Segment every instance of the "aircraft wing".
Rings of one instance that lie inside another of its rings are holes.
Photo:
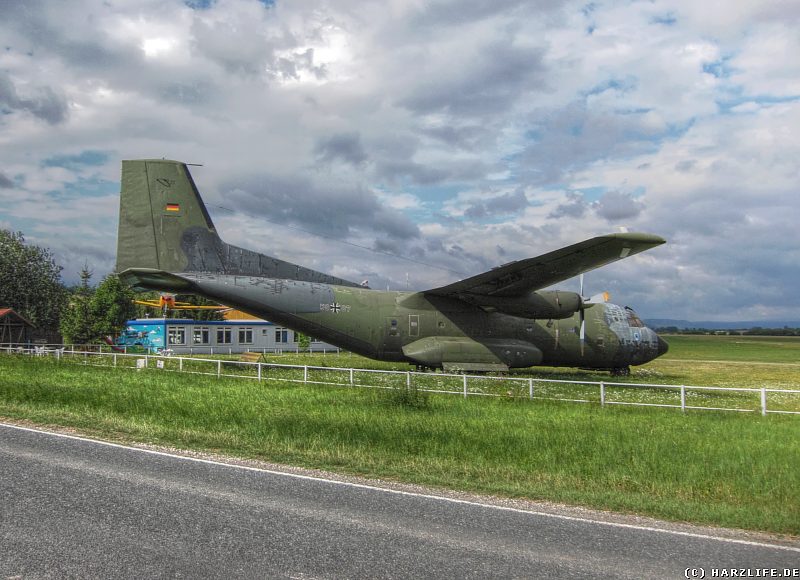
[[[466,294],[502,297],[512,297],[543,288],[585,272],[641,252],[665,243],[664,239],[655,235],[640,233],[620,233],[600,236],[559,249],[536,257],[508,263],[481,274],[438,288],[426,291],[425,294],[457,297],[461,294]]]

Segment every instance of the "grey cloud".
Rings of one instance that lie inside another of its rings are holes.
[[[567,202],[558,205],[557,208],[548,215],[549,218],[557,219],[562,217],[573,218],[581,218],[586,212],[588,205],[581,194],[573,192],[566,192]]]
[[[368,157],[362,146],[359,132],[352,133],[343,133],[332,135],[331,137],[318,139],[314,149],[317,160],[330,163],[338,160],[356,166],[362,165],[366,161]]]
[[[633,156],[652,151],[654,147],[654,141],[661,136],[661,132],[647,125],[642,113],[626,114],[591,110],[584,101],[577,101],[555,111],[540,111],[535,114],[530,132],[532,141],[520,156],[520,162],[526,182],[534,184],[552,184],[562,182],[569,173],[582,168],[599,159],[612,159]]]
[[[211,61],[216,63],[229,73],[243,73],[249,75],[258,75],[267,70],[268,65],[279,73],[291,76],[295,72],[287,65],[276,62],[274,42],[267,39],[257,27],[255,22],[228,20],[221,22],[195,18],[191,28],[193,48],[196,52]]]
[[[398,100],[400,105],[418,114],[445,112],[457,115],[474,116],[504,112],[523,94],[531,90],[544,90],[546,83],[546,68],[542,61],[543,53],[542,49],[515,46],[505,40],[480,48],[469,66],[454,70],[434,70],[425,78],[420,79],[412,93]]]
[[[392,137],[381,142],[371,143],[370,156],[374,162],[374,170],[376,177],[382,181],[394,182],[410,180],[419,185],[429,185],[443,182],[447,180],[454,181],[480,179],[484,177],[487,171],[485,164],[479,160],[470,161],[464,160],[442,163],[435,165],[421,163],[413,159],[420,143],[416,139],[404,137]]]
[[[392,181],[404,178],[409,178],[417,184],[426,185],[434,184],[443,181],[449,177],[448,172],[440,168],[429,167],[412,161],[402,160],[392,160],[391,159],[378,161],[376,168],[377,173]]]
[[[89,10],[80,23],[86,27],[65,26],[62,21],[63,13],[76,10],[66,3],[62,5],[33,0],[18,2],[11,0],[0,5],[6,23],[28,42],[32,56],[36,57],[42,54],[49,54],[62,60],[83,71],[116,70],[129,74],[136,61],[141,62],[141,51],[131,51],[132,46],[121,45],[110,38],[100,26],[92,26],[96,16]]]
[[[279,57],[273,60],[266,68],[267,72],[273,76],[285,79],[300,79],[300,73],[304,71],[312,74],[319,80],[324,79],[327,75],[327,70],[325,65],[314,65],[314,48],[309,48],[304,51],[295,53],[288,57]]]
[[[53,125],[58,124],[66,120],[68,115],[68,107],[65,97],[56,93],[52,88],[47,86],[36,89],[34,94],[26,96],[20,96],[13,82],[7,73],[0,72],[0,105],[12,110],[25,111],[46,122]]]
[[[487,210],[491,213],[495,214],[504,213],[511,213],[519,211],[528,206],[528,200],[522,190],[518,189],[515,192],[506,194],[493,198],[486,202]]]
[[[592,203],[592,207],[597,214],[608,221],[613,221],[633,218],[639,215],[644,209],[644,204],[629,194],[613,191],[608,191],[597,201]]]
[[[473,125],[458,127],[450,125],[421,129],[420,133],[426,135],[442,142],[452,147],[469,151],[473,151],[487,146],[495,141],[495,134],[481,126]]]
[[[0,172],[0,189],[11,189],[14,185],[14,181],[7,177],[4,173]]]
[[[188,106],[207,104],[216,90],[208,81],[198,80],[190,83],[188,79],[171,82],[167,82],[156,89],[159,98],[165,101]]]
[[[196,51],[211,61],[216,63],[229,73],[256,76],[265,75],[270,78],[279,80],[300,79],[301,73],[306,72],[318,79],[324,79],[327,75],[326,66],[314,64],[314,49],[300,46],[297,39],[283,28],[269,25],[263,20],[250,20],[243,16],[222,20],[210,21],[200,18],[194,20],[192,26],[193,45]]]
[[[528,206],[528,200],[522,190],[519,189],[514,192],[494,197],[484,202],[476,202],[465,211],[465,216],[469,218],[476,219],[499,215],[509,214],[517,212]]]
[[[483,0],[446,0],[442,1],[425,3],[422,11],[413,18],[411,23],[413,26],[429,28],[444,25],[460,25],[465,23],[483,20],[502,14],[509,16],[526,12],[535,12],[539,17],[546,16],[548,12],[558,9],[564,4],[559,0],[496,0],[490,3]]]
[[[392,239],[392,240],[378,238],[374,241],[373,248],[377,252],[388,253],[397,256],[408,258],[415,260],[421,260],[425,258],[425,251],[420,247],[413,245],[409,245],[407,240]]]
[[[419,228],[403,214],[381,206],[375,193],[363,187],[325,186],[324,189],[303,177],[283,177],[259,176],[229,182],[223,186],[226,202],[247,213],[266,216],[273,221],[296,224],[313,232],[338,238],[345,238],[356,230],[378,232],[391,238],[405,240],[420,237]]]

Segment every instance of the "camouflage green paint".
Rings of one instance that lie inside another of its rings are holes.
[[[227,244],[219,238],[185,164],[164,160],[123,161],[117,271],[126,282],[139,288],[196,293],[368,357],[393,361],[405,361],[427,367],[455,367],[483,370],[537,365],[568,366],[623,370],[632,364],[642,364],[666,352],[666,343],[640,322],[632,310],[605,303],[590,304],[575,293],[536,291],[540,288],[664,242],[660,238],[646,234],[614,234],[588,240],[539,257],[512,263],[454,284],[423,292],[377,291],[290,263]],[[580,340],[580,310],[585,316],[585,341]]]

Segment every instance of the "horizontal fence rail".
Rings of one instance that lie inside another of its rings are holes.
[[[414,389],[424,392],[459,395],[463,397],[476,396],[519,398],[585,403],[598,403],[602,406],[619,405],[670,408],[686,410],[705,410],[800,415],[800,390],[789,389],[730,387],[589,381],[523,377],[456,374],[317,366],[157,355],[72,350],[68,347],[39,346],[34,348],[20,347],[0,347],[2,353],[54,357],[61,360],[95,366],[142,370],[147,369],[222,377],[245,378],[331,386],[388,389]]]
[[[167,356],[178,354],[199,355],[203,354],[214,355],[234,355],[246,352],[255,352],[263,354],[311,353],[324,354],[339,354],[343,352],[340,348],[311,343],[309,347],[252,347],[248,345],[235,346],[231,345],[180,345],[176,344],[152,353]],[[46,349],[50,350],[63,349],[72,353],[95,352],[134,354],[143,355],[150,347],[119,345],[110,345],[105,343],[93,344],[70,345],[58,344],[41,344],[27,343],[23,345],[15,343],[0,343],[0,349]]]

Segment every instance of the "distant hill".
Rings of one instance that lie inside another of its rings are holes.
[[[756,327],[774,329],[781,329],[785,327],[794,328],[800,328],[800,321],[734,321],[730,322],[710,321],[693,321],[670,319],[648,319],[644,321],[649,327],[653,328],[676,327],[680,329],[687,329],[700,328],[712,330],[738,330],[756,328]]]

